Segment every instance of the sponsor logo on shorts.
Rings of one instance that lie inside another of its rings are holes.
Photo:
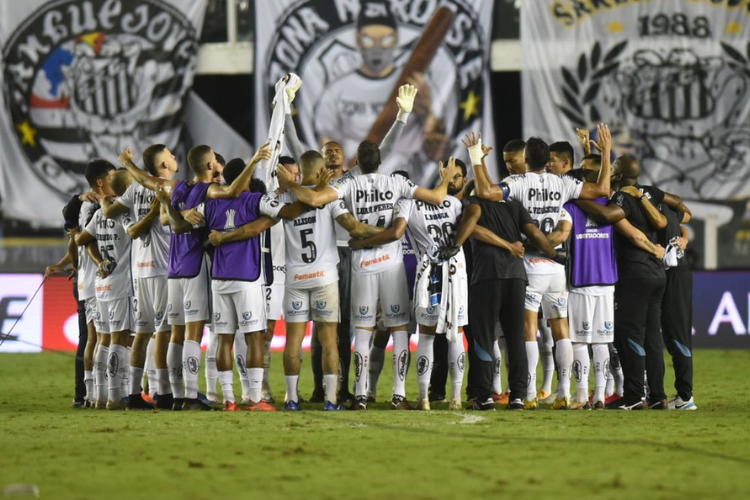
[[[302,301],[293,301],[292,303],[292,307],[295,311],[299,311],[302,307]]]
[[[390,308],[393,314],[398,314],[400,310],[400,305],[396,305],[391,305]]]
[[[426,310],[427,315],[433,315],[436,309],[437,308],[433,306],[429,306]]]
[[[252,317],[252,312],[244,312],[242,313],[242,317],[245,321],[249,321]]]
[[[316,302],[317,309],[320,310],[325,309],[326,305],[327,305],[327,301],[320,300]]]
[[[400,380],[404,382],[406,374],[406,369],[408,358],[408,354],[406,350],[402,350],[398,357],[397,372]]]
[[[557,304],[562,307],[566,305],[566,301],[564,297],[559,297],[557,300]]]
[[[425,356],[420,356],[417,361],[418,376],[419,375],[424,375],[427,371],[429,367],[429,361],[427,357]]]
[[[199,370],[199,362],[197,358],[198,357],[190,356],[187,360],[187,368],[191,374],[197,374]]]
[[[587,331],[591,329],[591,326],[589,322],[587,321],[583,321],[582,323],[582,327],[584,331]]]
[[[465,361],[466,357],[465,352],[462,352],[459,356],[457,362],[458,368],[460,372],[464,372],[465,368]]]
[[[605,321],[604,324],[604,326],[607,331],[611,331],[613,328],[613,322],[609,321]]]
[[[155,320],[158,322],[162,321],[164,316],[164,312],[160,311],[157,311],[155,314]]]
[[[187,310],[191,308],[192,302],[190,300],[186,300],[184,304],[184,309]]]
[[[167,313],[170,313],[172,311],[173,307],[172,303],[168,304],[167,309]]]
[[[458,315],[461,316],[465,314],[464,307],[465,306],[459,306]]]
[[[355,377],[357,381],[359,381],[361,377],[363,368],[363,359],[361,354],[355,351],[354,355],[354,359]]]
[[[532,294],[528,293],[525,294],[526,300],[528,302],[534,304],[538,304],[539,302],[536,296]]]
[[[192,305],[192,301],[188,300],[184,302],[184,311],[185,315],[194,315],[198,313],[198,309],[191,309]]]
[[[219,322],[219,321],[221,318],[221,313],[219,312],[215,312],[214,315],[214,322]]]
[[[114,318],[114,310],[110,310],[109,313],[109,318],[111,322]]]
[[[295,274],[294,276],[294,280],[296,281],[307,280],[315,278],[322,278],[326,276],[326,275],[325,271],[318,271],[318,272],[303,274]]]
[[[364,316],[368,314],[369,308],[368,306],[360,306],[359,308],[359,312],[360,316]]]

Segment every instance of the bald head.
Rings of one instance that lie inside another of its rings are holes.
[[[111,185],[112,189],[117,196],[122,196],[127,189],[133,181],[133,177],[127,170],[123,169],[119,169],[114,172],[111,178]]]
[[[635,158],[628,156],[620,156],[615,161],[613,167],[613,176],[617,177],[621,185],[625,186],[634,185],[638,182],[638,178],[641,172],[641,168],[639,162]]]

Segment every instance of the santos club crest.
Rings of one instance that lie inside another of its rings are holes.
[[[160,0],[122,1],[63,0],[47,3],[22,23],[9,39],[3,50],[4,93],[12,128],[35,173],[51,188],[62,193],[77,192],[85,183],[83,175],[87,161],[94,156],[115,160],[121,150],[129,146],[139,151],[153,142],[177,144],[183,118],[182,102],[192,82],[192,66],[197,49],[196,32],[187,18],[172,6]]]

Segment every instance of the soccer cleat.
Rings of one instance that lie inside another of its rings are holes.
[[[596,401],[594,404],[593,409],[596,410],[604,410],[605,408],[605,403],[601,401]]]
[[[474,399],[471,406],[471,410],[482,411],[495,411],[495,402],[491,399],[493,398],[489,398],[483,402],[478,399]]]
[[[183,406],[185,399],[183,398],[174,398],[173,400],[172,411],[181,411],[183,410]]]
[[[698,410],[697,406],[694,402],[693,397],[687,400],[683,400],[679,395],[675,395],[668,403],[668,408],[671,410]]]
[[[330,401],[326,401],[323,407],[323,411],[339,411],[343,410],[343,408],[341,404],[337,404],[333,403]]]
[[[105,401],[99,401],[97,400],[94,405],[94,408],[98,410],[102,410],[106,409],[107,402]]]
[[[324,392],[322,388],[316,388],[313,392],[309,400],[312,403],[322,403],[325,401],[325,397]]]
[[[506,410],[513,411],[520,410],[518,411],[523,411],[525,408],[524,402],[521,399],[517,398],[509,402],[506,407]]]
[[[266,389],[265,388],[262,390],[261,397],[261,401],[271,404],[275,402],[275,400],[270,390],[270,388]]]
[[[232,401],[226,401],[222,409],[224,411],[240,411],[241,409],[239,405],[236,402]]]
[[[568,397],[564,397],[562,398],[557,398],[554,402],[551,409],[554,410],[567,410],[570,406],[570,398]]]
[[[93,409],[95,406],[95,401],[91,400],[85,400],[84,404],[84,408],[89,409]]]
[[[590,410],[593,408],[590,402],[588,401],[580,402],[582,401],[575,401],[570,405],[569,409],[574,410]]]
[[[150,394],[146,392],[142,392],[141,394],[141,398],[146,402],[152,405],[156,404],[155,403],[155,400]]]
[[[158,396],[155,403],[155,409],[160,410],[172,410],[174,403],[174,399],[172,394],[163,394]]]
[[[538,399],[536,398],[532,400],[528,400],[524,401],[524,409],[527,410],[534,410],[538,409]]]
[[[209,405],[197,398],[194,399],[190,398],[186,398],[183,403],[182,410],[187,411],[210,411],[213,409]]]
[[[667,410],[668,408],[668,404],[666,399],[657,399],[653,400],[649,399],[647,405],[648,403],[648,409],[653,410]]]
[[[557,399],[556,393],[550,393],[543,390],[539,390],[537,395],[537,399],[539,404],[554,404]]]
[[[122,410],[126,409],[127,405],[127,403],[122,400],[118,401],[107,401],[106,405],[106,409],[111,411]]]
[[[355,396],[351,393],[349,391],[343,390],[345,391],[339,391],[337,395],[337,401],[341,404],[351,402],[355,400]]]
[[[509,392],[499,393],[494,393],[493,391],[492,397],[493,401],[497,404],[508,404],[509,400],[510,393]]]
[[[416,409],[418,410],[425,411],[430,411],[430,403],[429,399],[423,399],[419,401],[419,402]]]
[[[405,397],[406,396],[394,395],[391,402],[391,409],[396,410],[412,410],[415,409],[411,407]]]
[[[71,405],[72,410],[73,409],[82,409],[86,408],[86,401],[84,400],[78,401],[76,400],[75,399]]]
[[[607,409],[622,410],[644,410],[646,406],[643,399],[632,400],[622,397],[612,403],[606,405]]]
[[[449,405],[449,410],[463,410],[463,406],[460,400],[452,400]]]
[[[428,401],[432,403],[443,403],[447,402],[446,395],[444,394],[430,393],[428,396]]]
[[[246,408],[249,411],[270,411],[274,412],[279,410],[270,404],[262,400],[256,403],[250,401]]]
[[[367,394],[367,398],[366,398],[368,403],[375,403],[376,401],[376,394],[377,393],[368,391]]]
[[[349,410],[354,410],[358,411],[367,410],[368,398],[365,396],[357,396],[349,408]]]
[[[290,400],[285,403],[284,408],[285,411],[302,411],[302,409],[297,401]]]
[[[142,396],[142,394],[134,394],[130,396],[127,407],[127,410],[153,410],[154,406],[146,401]]]
[[[614,393],[611,395],[606,397],[604,401],[605,405],[609,405],[612,403],[614,403],[623,397],[623,396],[616,393]]]

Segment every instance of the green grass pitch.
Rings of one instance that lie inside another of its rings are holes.
[[[321,498],[325,499],[396,498],[421,499],[506,498],[738,499],[750,497],[750,351],[701,350],[695,353],[697,412],[652,411],[638,412],[593,411],[451,412],[440,404],[431,412],[392,412],[383,403],[366,412],[324,413],[309,403],[303,413],[229,413],[113,412],[69,409],[72,398],[72,358],[55,354],[0,354],[0,488],[12,483],[38,484],[41,499],[128,499]],[[278,400],[284,396],[281,356],[275,353],[272,365],[272,386]],[[300,386],[302,396],[309,397],[312,383],[307,353]],[[391,368],[387,365],[381,378],[381,400],[390,393]],[[417,391],[414,370],[409,375],[408,395],[412,401]],[[671,366],[668,361],[666,385],[672,387]]]

